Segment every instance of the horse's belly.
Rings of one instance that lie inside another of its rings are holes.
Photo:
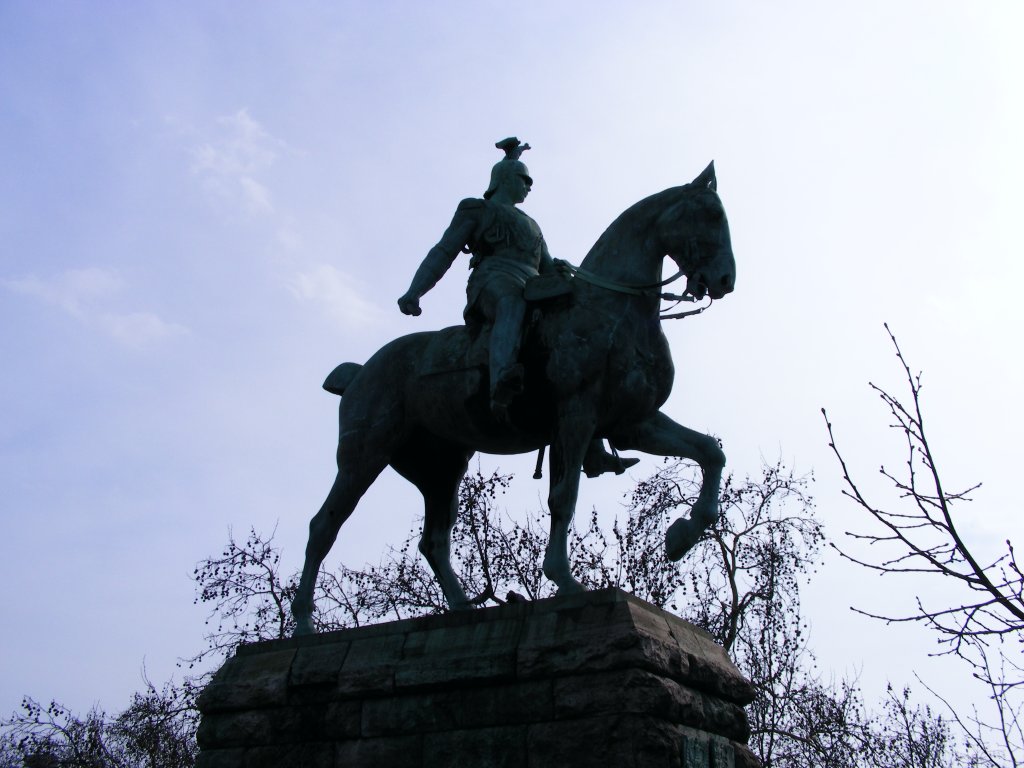
[[[413,384],[408,395],[410,411],[416,414],[415,421],[419,427],[434,435],[479,452],[511,455],[535,450],[546,442],[530,428],[512,430],[498,423],[491,413],[484,370],[474,368],[465,370],[419,377]],[[513,405],[513,417],[517,408]]]
[[[630,425],[647,419],[659,410],[670,395],[674,374],[671,358],[667,355],[635,354],[612,358],[606,380],[601,390],[601,406],[599,410],[599,421],[602,431],[621,425]]]

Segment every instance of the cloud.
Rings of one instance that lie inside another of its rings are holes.
[[[48,280],[34,276],[2,281],[3,286],[14,292],[33,297],[58,308],[87,325],[98,328],[123,345],[140,349],[160,339],[187,334],[189,329],[182,325],[165,321],[152,312],[115,312],[104,308],[125,289],[126,283],[115,270],[93,267],[83,269],[68,270]]]
[[[166,322],[154,313],[144,312],[133,312],[124,314],[102,313],[95,318],[98,324],[113,338],[126,346],[137,348],[143,348],[158,340],[187,334],[189,329],[179,324]]]
[[[250,213],[272,213],[274,209],[271,200],[269,190],[264,186],[250,177],[243,177],[239,179],[239,184],[242,199]]]
[[[111,297],[122,289],[124,282],[115,271],[96,268],[69,270],[48,281],[32,276],[20,279],[3,281],[4,285],[13,291],[40,299],[46,303],[56,305],[73,316],[84,317],[87,313],[86,306],[96,301]]]
[[[278,228],[276,235],[276,239],[279,245],[287,252],[294,252],[298,250],[302,244],[303,240],[292,224],[289,223]]]
[[[215,144],[205,144],[196,151],[196,162],[193,169],[227,175],[251,174],[270,166],[278,156],[273,146],[280,144],[260,124],[249,115],[247,110],[243,109],[232,115],[220,117],[216,120],[225,135]]]
[[[296,274],[288,284],[289,289],[297,299],[316,303],[326,312],[346,328],[380,325],[384,318],[384,314],[378,306],[366,298],[371,292],[366,286],[340,270],[328,264],[318,264],[307,270]]]
[[[201,178],[205,188],[213,196],[239,205],[252,215],[267,215],[275,213],[270,189],[256,178],[273,165],[285,144],[272,136],[244,108],[235,113],[217,119],[217,138],[204,144],[193,150],[192,172]]]

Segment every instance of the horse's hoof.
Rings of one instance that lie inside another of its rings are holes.
[[[666,533],[666,556],[671,561],[678,561],[696,544],[700,537],[701,532],[690,519],[679,518],[671,525]]]
[[[296,625],[292,635],[295,637],[305,636],[315,634],[315,628],[313,623],[311,617],[306,616],[302,617],[296,617]]]
[[[558,587],[557,594],[559,596],[564,596],[578,594],[585,592],[587,590],[579,582],[573,579],[571,582],[564,583]]]

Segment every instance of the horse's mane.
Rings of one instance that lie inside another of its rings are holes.
[[[611,222],[585,256],[584,261],[603,250],[610,239],[618,235],[620,231],[627,229],[648,230],[655,219],[662,214],[665,210],[684,196],[695,191],[691,183],[663,190],[640,200],[627,208]]]

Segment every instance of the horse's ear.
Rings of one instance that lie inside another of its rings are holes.
[[[717,182],[713,159],[700,175],[694,179],[691,185],[698,188],[705,188],[713,191],[717,191]]]

